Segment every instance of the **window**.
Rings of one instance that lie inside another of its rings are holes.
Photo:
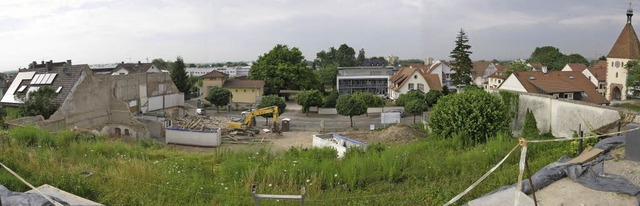
[[[56,89],[56,93],[60,93],[61,89],[62,91],[62,86],[60,86]]]
[[[418,83],[417,85],[417,89],[420,91],[424,92],[424,84]]]
[[[414,79],[417,79],[417,75],[414,75]]]
[[[414,90],[414,84],[413,83],[409,83],[408,86],[408,90]]]
[[[24,90],[28,87],[24,85],[22,86],[18,89],[18,92],[24,92]]]
[[[563,96],[563,98],[568,99],[573,99],[573,93],[565,93]]]
[[[502,80],[497,80],[498,84],[502,83]]]
[[[616,76],[617,79],[618,77],[618,73],[617,71],[615,76]]]

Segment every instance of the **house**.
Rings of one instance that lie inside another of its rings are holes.
[[[248,76],[250,72],[251,67],[249,66],[245,66],[239,67],[207,67],[203,68],[197,67],[193,67],[187,68],[185,69],[188,76],[193,76],[198,77],[207,74],[212,71],[218,71],[228,75],[228,77],[235,78],[233,77],[242,76]]]
[[[208,95],[211,88],[216,87],[220,87],[229,90],[232,94],[232,98],[231,103],[236,107],[253,106],[260,101],[264,93],[264,88],[265,82],[262,80],[231,79],[228,79],[228,74],[226,74],[216,70],[214,70],[202,76],[203,88],[203,92],[202,99],[206,98]]]
[[[561,71],[573,71],[582,72],[587,69],[587,65],[578,63],[569,63],[564,66]]]
[[[632,25],[632,21],[633,11],[630,4],[630,6],[626,13],[627,21],[618,38],[606,57],[607,59],[607,84],[605,92],[605,95],[608,100],[627,100],[627,93],[628,93],[626,85],[627,75],[627,70],[625,67],[626,63],[632,60],[640,59],[640,43],[634,28]]]
[[[427,72],[427,73],[431,74],[435,74],[439,76],[440,82],[440,83],[443,87],[445,86],[449,88],[455,88],[455,86],[453,83],[451,76],[456,71],[453,71],[450,63],[442,60],[438,61],[436,61],[431,65],[430,66]]]
[[[51,87],[56,93],[56,97],[54,101],[58,105],[62,104],[72,90],[77,85],[84,69],[89,69],[88,65],[72,65],[72,60],[68,60],[65,62],[58,62],[54,63],[53,61],[45,62],[41,64],[31,63],[28,69],[22,69],[15,75],[13,80],[0,100],[0,103],[5,106],[18,106],[23,103],[19,96],[28,94],[29,92],[38,90],[41,87]]]
[[[533,71],[540,71],[545,67],[542,63],[536,62],[529,62],[531,63],[527,63],[527,67],[528,66],[533,68]]]
[[[119,64],[95,64],[93,65],[89,65],[89,66],[94,73],[94,74],[99,75],[111,75],[118,65]]]
[[[495,65],[496,69],[496,71],[492,74],[487,77],[487,83],[484,87],[485,91],[493,91],[497,90],[500,85],[506,80],[505,72],[508,66],[504,65]]]
[[[486,88],[488,83],[488,77],[497,71],[497,69],[495,65],[490,61],[482,60],[478,61],[473,62],[472,75],[472,79],[474,84],[482,88]]]
[[[433,89],[436,90],[442,90],[442,86],[440,84],[439,76],[435,74],[428,74],[424,72],[419,68],[411,67],[403,67],[391,77],[390,82],[391,80],[390,93],[390,98],[396,100],[401,94],[405,94],[413,90],[417,90],[426,93]]]
[[[151,63],[141,63],[139,60],[138,63],[126,63],[122,62],[122,63],[117,65],[114,69],[112,75],[125,75],[131,73],[141,73],[145,72],[150,73],[157,73],[162,72],[160,69]]]
[[[594,85],[599,93],[604,96],[605,94],[607,82],[606,81],[606,72],[607,72],[606,68],[598,67],[594,67],[586,69],[582,72]]]
[[[547,71],[544,69],[541,71],[520,71],[512,73],[499,87],[500,90],[504,90],[551,95],[558,98],[583,101],[601,105],[605,105],[609,104],[609,101],[599,94],[596,88],[588,78],[580,72],[574,71]]]
[[[358,67],[338,67],[337,83],[336,87],[340,94],[351,94],[357,92],[368,92],[379,95],[388,95],[389,93],[390,79],[396,69],[395,67],[389,66],[360,66]]]

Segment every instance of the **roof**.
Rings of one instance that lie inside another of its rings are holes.
[[[503,73],[505,72],[508,67],[509,66],[503,65],[495,65],[495,66],[497,70],[493,74],[489,75],[489,78],[492,78],[503,79],[503,80],[507,78],[508,77],[505,77]]]
[[[534,69],[539,70],[541,70],[544,66],[542,63],[538,62],[531,62],[529,63]]]
[[[219,77],[226,77],[227,75],[225,73],[215,70],[212,71],[202,76],[203,77],[211,78],[214,77],[212,78]]]
[[[115,71],[116,71],[123,68],[130,72],[130,73],[141,72],[146,72],[154,65],[151,63],[143,63],[137,62],[139,63],[124,63],[118,64],[114,70]]]
[[[428,74],[424,73],[422,76],[424,77],[430,89],[437,90],[441,90],[443,89],[441,83],[440,85],[440,80],[438,75],[436,74]]]
[[[608,64],[606,60],[600,60],[594,65],[594,67],[598,67],[605,68],[606,69]]]
[[[568,64],[567,64],[570,68],[572,71],[583,72],[586,68],[587,70],[587,65],[578,63],[570,63]]]
[[[91,70],[87,64],[67,66],[66,64],[62,66],[52,66],[51,70],[47,70],[47,68],[36,68],[20,70],[16,78],[21,75],[20,79],[16,79],[7,90],[1,101],[3,104],[21,104],[22,102],[16,99],[14,95],[19,93],[21,87],[24,87],[23,93],[37,89],[40,87],[48,86],[56,90],[60,89],[54,103],[61,105],[67,97],[82,74],[84,69]],[[44,80],[46,77],[47,81]]]
[[[606,80],[606,68],[597,67],[593,67],[588,69],[596,78],[599,82],[605,82]]]
[[[637,35],[631,23],[627,23],[623,29],[615,43],[607,56],[609,58],[635,59],[640,59],[640,43],[638,39]]]
[[[223,85],[223,88],[257,88],[262,89],[264,86],[265,85],[265,81],[263,80],[236,80],[232,79],[230,80],[226,80]]]
[[[549,71],[546,75],[540,71],[519,71],[512,73],[529,93],[551,94],[554,93],[579,92],[585,92],[586,96],[582,98],[582,101],[600,104],[608,104],[609,102],[602,95],[598,93],[595,87],[586,76],[580,72],[572,71]]]
[[[479,61],[477,61],[473,62],[472,74],[472,78],[474,78],[474,79],[479,76],[483,76],[486,70],[492,63],[491,61],[481,60]]]
[[[395,90],[393,91],[398,91],[400,87],[404,84],[415,71],[419,71],[420,70],[416,68],[406,67],[402,67],[399,71],[394,74],[390,79],[391,83],[390,89]]]

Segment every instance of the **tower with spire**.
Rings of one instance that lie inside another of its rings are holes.
[[[629,1],[629,7],[626,13],[627,21],[621,33],[607,56],[607,87],[605,93],[605,97],[609,100],[627,100],[627,89],[626,85],[627,75],[627,68],[625,67],[628,62],[632,60],[636,60],[640,59],[640,42],[632,24],[633,9],[632,6],[631,1]]]

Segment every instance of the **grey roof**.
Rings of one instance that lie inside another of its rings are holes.
[[[131,73],[142,72],[146,72],[154,65],[151,63],[121,63],[120,65],[119,63],[113,71],[117,71],[123,68],[130,72]]]
[[[61,88],[55,101],[54,102],[61,105],[70,93],[72,88],[77,82],[85,68],[89,69],[88,64],[67,66],[66,64],[61,66],[53,66],[50,71],[45,68],[36,68],[20,70],[18,74],[22,74],[35,73],[35,75],[29,78],[21,79],[21,81],[14,81],[4,95],[5,96],[10,95],[12,96],[19,93],[19,88],[24,86],[26,89],[22,92],[26,92],[33,90],[37,87],[41,87],[48,86],[52,88],[56,91]],[[49,81],[51,83],[45,82],[36,83],[33,78],[39,75],[37,74],[56,74],[54,75],[48,75],[54,79]],[[2,97],[2,104],[21,104],[21,101],[16,101],[12,98],[8,98]]]

